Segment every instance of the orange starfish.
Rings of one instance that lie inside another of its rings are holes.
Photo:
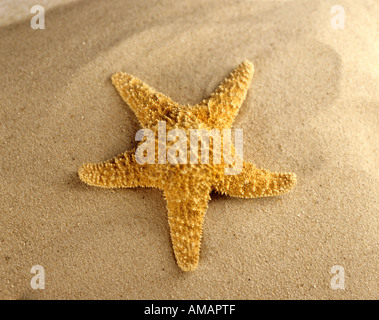
[[[163,190],[167,205],[172,244],[177,262],[181,269],[185,271],[194,271],[198,264],[204,217],[212,190],[231,196],[249,198],[279,195],[289,191],[296,183],[296,175],[291,173],[278,173],[258,168],[249,162],[243,162],[242,171],[236,175],[226,175],[225,170],[229,165],[223,160],[217,164],[213,161],[204,164],[182,163],[173,164],[160,162],[140,164],[136,159],[135,148],[105,162],[97,164],[84,164],[79,171],[80,179],[90,185],[109,188],[154,187]],[[120,73],[113,75],[112,82],[125,102],[133,109],[143,128],[152,130],[155,134],[155,145],[159,147],[157,136],[158,132],[158,122],[166,121],[166,131],[177,128],[188,132],[192,129],[221,130],[230,128],[244,100],[254,72],[253,64],[248,61],[244,61],[225,79],[209,98],[194,106],[186,106],[180,105],[131,75]],[[209,145],[210,156],[214,153],[214,142]],[[232,146],[233,155],[236,151]],[[159,159],[156,153],[155,160]]]

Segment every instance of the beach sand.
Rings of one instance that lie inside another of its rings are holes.
[[[30,28],[30,8],[35,1],[24,0],[17,2],[6,1],[1,5],[0,40],[0,120],[0,298],[7,299],[379,299],[379,150],[379,89],[378,1],[337,1],[345,10],[345,29],[335,30],[331,25],[333,1],[202,1],[198,0],[170,1],[39,1],[45,7],[46,27],[43,31]],[[136,145],[135,132],[140,128],[136,117],[111,84],[110,75],[120,71],[133,74],[181,104],[195,104],[208,96],[230,71],[245,59],[253,61],[256,71],[246,99],[233,126],[244,130],[244,159],[271,170],[296,172],[299,183],[291,193],[274,198],[242,199],[213,194],[206,214],[199,266],[195,272],[184,273],[176,264],[170,240],[166,206],[162,192],[156,189],[126,189],[108,190],[88,186],[79,180],[77,170],[83,163],[104,161]],[[33,265],[42,265],[45,271],[45,290],[33,290],[30,285]],[[345,290],[331,289],[331,267],[341,265],[345,272]]]

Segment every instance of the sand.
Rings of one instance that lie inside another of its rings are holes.
[[[331,26],[331,8],[336,1],[176,1],[45,1],[46,30],[31,30],[29,9],[36,2],[25,0],[15,3],[3,1],[0,34],[0,120],[0,298],[7,299],[379,299],[379,189],[378,141],[379,137],[379,67],[378,23],[379,6],[376,1],[337,1],[345,10],[346,17],[344,30],[334,30]],[[162,193],[155,189],[130,189],[108,190],[87,186],[78,179],[77,170],[82,163],[103,161],[136,145],[134,136],[139,127],[137,119],[112,86],[110,78],[113,73],[121,71],[133,74],[180,103],[194,104],[207,97],[224,77],[244,59],[252,60],[256,70],[251,88],[233,127],[244,129],[244,158],[270,170],[296,172],[299,185],[290,193],[279,197],[247,200],[213,194],[206,216],[200,262],[196,272],[184,273],[176,265],[170,240],[165,203]],[[45,270],[45,290],[35,290],[30,287],[32,265],[42,265]],[[345,273],[345,290],[331,289],[333,265],[343,266]]]

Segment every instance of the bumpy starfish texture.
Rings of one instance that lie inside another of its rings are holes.
[[[189,160],[186,164],[159,164],[157,160],[154,164],[139,164],[136,159],[135,149],[123,153],[110,160],[97,164],[85,164],[79,170],[80,179],[90,185],[108,188],[154,187],[163,190],[167,205],[172,244],[177,262],[181,269],[185,271],[194,271],[198,264],[204,217],[212,190],[224,194],[236,197],[251,198],[280,195],[289,191],[296,183],[296,175],[292,173],[279,173],[257,168],[252,163],[244,162],[242,171],[236,175],[225,175],[225,168],[230,166],[222,160],[218,165],[212,162],[213,144],[209,144],[209,164],[191,164]],[[143,128],[147,128],[155,132],[156,146],[158,146],[157,134],[159,121],[166,121],[166,131],[176,128],[181,129],[188,133],[190,129],[221,130],[230,128],[246,96],[254,71],[253,63],[244,61],[225,79],[209,98],[194,106],[186,106],[180,105],[163,94],[158,92],[135,77],[124,73],[118,73],[112,76],[112,82],[125,102],[132,108]]]

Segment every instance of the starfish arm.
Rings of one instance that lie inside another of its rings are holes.
[[[159,180],[155,177],[156,173],[154,173],[151,165],[141,165],[136,162],[135,157],[135,149],[133,149],[102,163],[92,164],[94,163],[85,164],[80,168],[78,172],[80,179],[89,185],[107,188],[118,188],[147,187],[153,187],[157,186]]]
[[[230,128],[247,94],[248,89],[254,73],[254,66],[250,61],[245,60],[227,77],[211,95],[209,98],[204,100],[199,104],[194,107],[194,111],[200,120],[215,128]]]
[[[247,198],[253,198],[279,195],[290,191],[296,184],[296,175],[292,173],[281,173],[273,172],[263,169],[256,168],[252,163],[244,162],[243,171],[237,175],[225,175],[222,180],[215,182],[217,183],[213,186],[216,191],[220,193],[236,197]]]
[[[158,92],[150,86],[133,76],[121,72],[113,75],[112,78],[112,82],[124,101],[129,105],[134,112],[144,128],[150,128],[155,125],[160,120],[165,120],[165,114],[173,107],[178,106],[178,104],[174,102],[169,98],[163,94]]]
[[[165,197],[167,202],[168,216],[172,243],[178,266],[184,271],[194,271],[198,264],[199,258],[203,224],[204,218],[210,198],[211,186],[203,186],[199,186],[187,189],[179,188],[175,190],[164,190]]]

